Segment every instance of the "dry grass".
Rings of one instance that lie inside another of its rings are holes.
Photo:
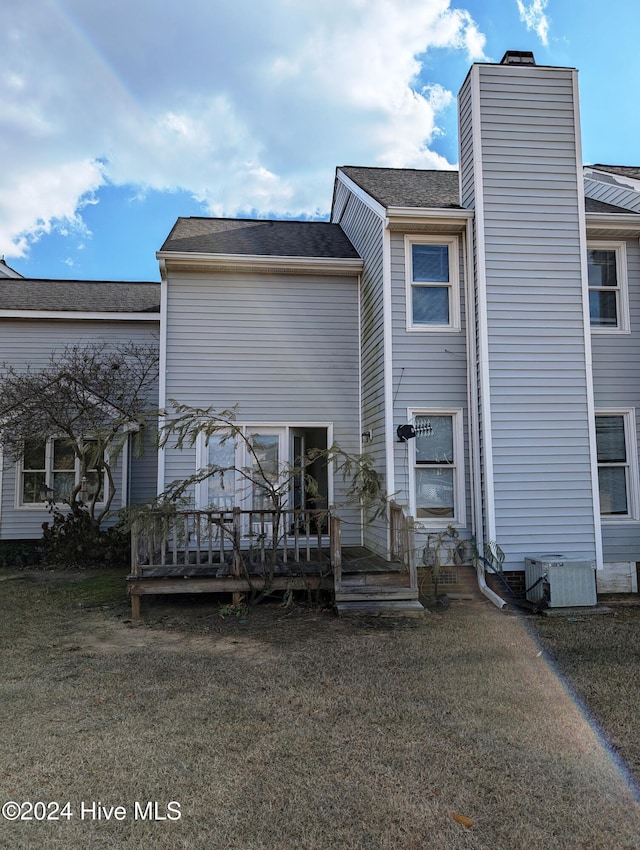
[[[594,724],[600,728],[614,752],[621,758],[640,785],[640,737],[638,733],[637,708],[640,704],[640,608],[635,597],[612,599],[607,602],[613,611],[612,615],[597,617],[581,615],[556,618],[536,618],[532,623],[547,657],[559,676],[565,680]]]
[[[70,821],[0,824],[0,846],[17,850],[109,848],[168,850],[391,850],[519,850],[523,848],[613,850],[640,847],[640,806],[522,622],[481,601],[454,604],[449,610],[412,623],[340,621],[324,611],[266,606],[244,618],[222,618],[211,600],[148,606],[144,625],[129,624],[120,575],[44,575],[0,582],[3,667],[0,683],[0,787],[4,800],[70,800],[75,813]],[[181,802],[180,821],[139,822],[132,819],[134,801]],[[123,822],[79,820],[80,802],[126,806],[127,818]],[[472,819],[471,829],[455,821],[452,812]],[[561,645],[562,626],[545,625]]]

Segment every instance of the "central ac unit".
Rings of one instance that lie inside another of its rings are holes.
[[[528,601],[538,604],[546,598],[549,607],[580,607],[593,606],[597,604],[595,573],[595,562],[588,560],[572,558],[563,554],[547,553],[525,557],[525,578]]]

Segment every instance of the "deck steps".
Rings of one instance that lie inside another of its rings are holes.
[[[354,614],[389,616],[415,617],[424,615],[424,610],[418,599],[418,589],[399,582],[399,573],[395,572],[375,572],[343,575],[335,591],[335,606],[339,615]]]
[[[336,602],[336,611],[340,616],[351,615],[362,615],[392,617],[424,617],[425,611],[419,600],[360,600],[362,601]]]

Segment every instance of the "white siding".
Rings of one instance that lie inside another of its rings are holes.
[[[628,275],[630,334],[608,333],[596,333],[592,334],[594,390],[596,409],[624,409],[635,408],[636,418],[636,433],[640,435],[640,249],[637,238],[626,241]],[[640,561],[640,523],[631,521],[613,522],[606,520],[602,523],[604,562]]]
[[[62,351],[67,345],[96,343],[103,341],[117,343],[132,341],[143,343],[157,340],[157,327],[149,322],[108,322],[76,320],[62,321],[2,319],[0,323],[0,361],[21,369],[29,364],[36,368],[44,367],[53,353]],[[0,478],[1,486],[0,539],[38,539],[42,533],[42,523],[52,520],[46,509],[35,507],[17,507],[16,468],[5,452],[3,474]],[[130,458],[130,500],[142,502],[155,496],[157,458],[152,439],[148,438],[148,449],[143,458]],[[118,490],[113,509],[121,505],[122,463],[120,458],[116,471],[116,486]],[[157,399],[153,399],[150,404],[157,405]]]
[[[574,99],[574,73],[569,69],[476,65],[467,83],[479,98],[480,126],[474,127],[475,163],[469,137],[464,140],[461,156],[462,170],[481,168],[475,175],[475,191],[482,191],[483,229],[476,226],[476,238],[481,239],[485,260],[486,287],[487,325],[488,364],[484,374],[489,383],[493,461],[490,469],[494,492],[496,541],[506,550],[506,569],[522,569],[524,555],[548,550],[594,558],[596,523],[593,515],[589,393],[583,312],[580,227],[579,140]],[[465,199],[470,206],[480,205],[469,190]]]
[[[352,193],[343,205],[340,224],[364,262],[361,284],[360,308],[361,314],[361,392],[362,432],[371,431],[373,439],[363,447],[370,454],[386,487],[386,459],[385,390],[384,311],[383,223],[380,217]],[[365,544],[377,551],[384,552],[387,546],[387,529],[380,524],[365,528]],[[339,183],[340,192],[347,191]]]
[[[169,273],[168,283],[166,396],[170,407],[170,400],[203,408],[211,406],[220,411],[237,405],[238,423],[279,425],[332,424],[334,441],[348,452],[358,453],[360,441],[358,397],[358,285],[355,277],[255,274]],[[178,451],[169,448],[166,454],[165,483],[190,476],[196,469],[195,450]],[[346,542],[360,542],[360,521],[352,509],[343,512]],[[344,501],[342,483],[336,475],[335,503]]]
[[[393,232],[391,240],[391,265],[393,329],[393,379],[394,421],[397,426],[406,421],[407,409],[421,409],[425,410],[450,409],[462,410],[464,414],[465,454],[464,460],[465,470],[468,470],[468,451],[467,368],[464,299],[463,295],[465,272],[461,238],[459,238],[458,272],[462,310],[462,329],[458,331],[442,331],[408,332],[406,326],[407,306],[404,234]],[[396,441],[394,445],[396,470],[396,499],[402,503],[409,504],[409,469],[410,445]],[[467,533],[471,533],[470,523],[471,515],[469,477],[467,471],[465,478]]]

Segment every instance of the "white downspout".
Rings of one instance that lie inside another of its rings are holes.
[[[466,224],[466,230],[463,234],[463,249],[465,253],[465,300],[467,363],[468,428],[469,432],[469,468],[472,515],[472,529],[480,548],[483,543],[483,526],[481,480],[479,418],[477,389],[478,375],[478,359],[476,339],[476,313],[474,288],[473,237],[473,220],[469,218]],[[480,591],[494,604],[500,609],[505,608],[506,602],[486,584],[484,563],[478,562],[476,566],[476,575]]]

